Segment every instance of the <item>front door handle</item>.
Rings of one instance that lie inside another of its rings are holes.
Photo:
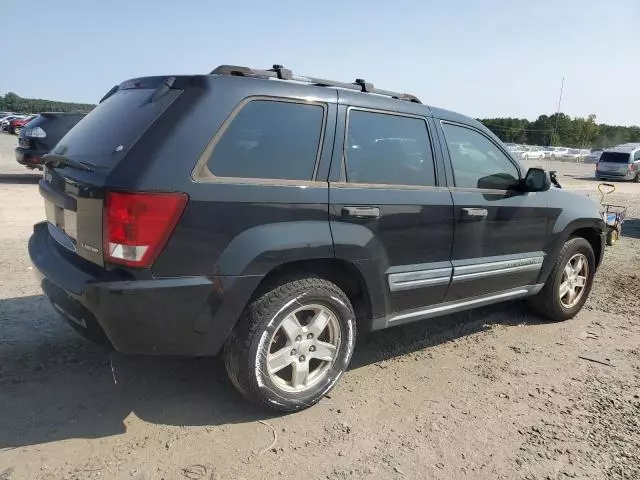
[[[462,215],[463,219],[472,220],[485,220],[488,215],[488,210],[484,208],[462,208]]]
[[[376,207],[368,206],[364,207],[358,207],[344,206],[341,211],[342,217],[361,218],[371,218],[376,219],[380,217],[380,208]]]

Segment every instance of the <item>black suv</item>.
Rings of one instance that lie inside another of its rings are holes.
[[[15,150],[16,161],[21,164],[31,169],[42,169],[42,164],[41,157],[52,149],[60,139],[84,117],[87,113],[45,112],[40,114],[21,129],[18,142],[18,146]]]
[[[524,173],[500,141],[476,120],[423,104],[414,96],[379,90],[361,79],[352,84],[298,76],[278,65],[269,71],[223,65],[207,75],[136,78],[118,85],[44,157],[46,167],[40,187],[49,221],[35,225],[29,244],[30,256],[40,274],[42,289],[69,324],[90,338],[107,342],[122,353],[203,356],[223,351],[231,382],[249,399],[286,412],[312,406],[334,386],[351,361],[357,332],[377,330],[502,301],[527,297],[538,314],[556,322],[576,316],[586,300],[603,253],[605,226],[595,202],[551,186],[554,177],[537,168]]]

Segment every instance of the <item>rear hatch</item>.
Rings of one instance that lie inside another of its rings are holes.
[[[606,175],[623,176],[629,172],[630,156],[629,152],[624,152],[604,151],[599,159],[598,166],[598,171]]]
[[[83,258],[99,265],[104,265],[103,219],[109,175],[121,161],[135,161],[127,158],[127,154],[141,137],[181,94],[182,90],[174,87],[175,77],[150,77],[127,81],[111,89],[98,106],[85,117],[59,141],[50,154],[43,157],[46,164],[40,186],[40,192],[44,199],[47,219],[50,234],[61,246]]]

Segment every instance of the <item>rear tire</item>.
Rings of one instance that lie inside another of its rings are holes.
[[[288,412],[304,409],[314,405],[333,388],[348,366],[354,349],[356,328],[354,311],[346,294],[333,283],[318,277],[308,277],[282,281],[254,300],[247,306],[226,345],[224,354],[227,373],[235,387],[250,401],[277,410]]]
[[[530,305],[533,311],[544,319],[551,321],[564,321],[574,317],[581,309],[588,298],[592,285],[596,267],[596,261],[592,246],[587,240],[581,237],[575,237],[568,240],[561,249],[553,268],[542,290],[536,295],[530,299]],[[576,272],[580,260],[587,265]],[[575,295],[572,299],[571,290]]]

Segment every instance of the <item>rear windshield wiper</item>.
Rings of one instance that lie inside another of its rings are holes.
[[[47,167],[54,168],[61,168],[66,166],[80,170],[84,171],[93,172],[93,169],[84,163],[82,162],[76,161],[64,156],[52,153],[49,153],[42,156],[42,160]]]

